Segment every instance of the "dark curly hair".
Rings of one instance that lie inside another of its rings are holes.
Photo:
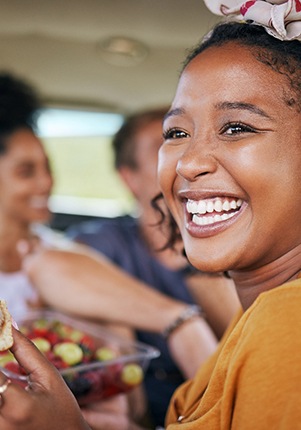
[[[233,22],[228,21],[217,25],[202,41],[189,52],[183,64],[182,73],[191,61],[200,54],[209,48],[222,46],[228,43],[233,42],[242,46],[248,47],[256,59],[286,77],[292,90],[289,94],[284,94],[284,101],[290,106],[295,107],[299,113],[301,110],[301,41],[282,41],[268,34],[263,27],[251,23]],[[180,238],[180,234],[177,226],[171,214],[162,210],[160,201],[163,199],[162,193],[153,199],[152,203],[154,208],[160,212],[161,216],[161,223],[166,222],[169,228],[169,238],[164,248],[173,247]]]
[[[268,34],[262,26],[254,25],[250,23],[230,22],[226,22],[218,25],[195,47],[190,51],[183,64],[182,72],[190,62],[197,56],[208,48],[221,46],[230,42],[234,42],[242,46],[248,47],[257,60],[270,67],[275,71],[286,76],[293,91],[294,96],[287,96],[286,103],[291,106],[295,105],[298,111],[301,111],[301,42],[296,40],[288,41],[282,41]]]
[[[33,87],[25,81],[10,74],[3,71],[0,75],[0,155],[6,152],[7,146],[7,140],[12,133],[22,128],[26,128],[35,132],[37,127],[37,119],[41,106],[39,98]]]

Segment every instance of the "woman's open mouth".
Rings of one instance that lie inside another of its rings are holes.
[[[191,222],[199,226],[205,226],[228,220],[237,214],[241,207],[243,202],[241,199],[230,198],[228,197],[223,198],[217,197],[219,198],[214,198],[198,200],[194,200],[188,199],[186,203],[186,209],[189,214],[191,214]]]

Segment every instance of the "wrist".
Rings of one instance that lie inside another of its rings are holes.
[[[157,326],[156,331],[158,334],[162,334],[165,329],[186,309],[188,305],[187,303],[182,302],[174,300],[170,300],[170,301],[165,303],[164,306],[161,306],[157,308],[157,312],[159,312],[155,315],[158,315],[157,322]]]
[[[167,340],[168,340],[170,336],[174,333],[181,327],[185,324],[197,317],[200,317],[205,318],[205,314],[201,308],[199,306],[195,305],[186,305],[178,315],[164,328],[162,332],[162,336]]]

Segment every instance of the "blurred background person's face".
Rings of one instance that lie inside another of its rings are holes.
[[[159,192],[159,188],[157,180],[158,151],[162,143],[162,120],[155,120],[144,126],[136,133],[135,138],[136,143],[134,151],[137,168],[122,167],[120,171],[121,175],[131,190],[144,211],[151,207],[150,204],[152,198]]]
[[[49,162],[41,142],[30,130],[24,129],[20,129],[9,136],[6,142],[7,148],[6,152],[0,155],[0,216],[10,218],[25,224],[29,224],[33,222],[45,222],[49,219],[50,215],[48,207],[48,201],[52,188],[53,182],[49,166]]]

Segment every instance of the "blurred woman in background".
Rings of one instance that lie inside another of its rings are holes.
[[[36,133],[36,123],[37,115],[41,106],[38,97],[33,89],[25,82],[8,74],[1,73],[0,78],[0,294],[1,298],[6,300],[9,309],[16,319],[22,318],[28,309],[28,305],[38,306],[38,296],[36,291],[29,282],[27,277],[21,270],[21,261],[17,248],[17,244],[21,239],[32,240],[33,236],[32,227],[33,223],[46,223],[51,215],[47,206],[53,183],[49,165],[49,161],[42,144]]]

